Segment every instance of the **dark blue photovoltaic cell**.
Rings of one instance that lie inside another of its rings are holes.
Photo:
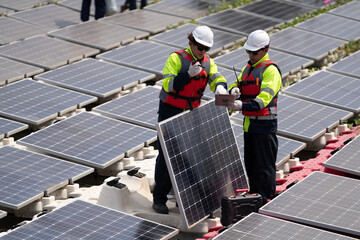
[[[125,240],[140,239],[163,240],[168,239],[174,236],[178,233],[177,229],[173,228],[111,209],[80,200],[75,201],[63,206],[28,223],[11,231],[5,235],[3,235],[0,239],[34,239],[35,236],[38,239],[59,239],[59,237],[63,239],[104,239],[113,240],[118,239]]]
[[[28,125],[27,125],[17,122],[3,118],[0,118],[0,139],[5,138],[3,137],[8,137],[14,134],[24,130],[28,128]]]
[[[191,111],[187,111],[174,118],[162,121],[156,125],[160,141],[164,154],[179,208],[185,226],[189,228],[209,215],[221,207],[221,197],[233,195],[236,189],[247,189],[248,185],[244,171],[239,151],[226,108],[215,106],[214,101],[210,101]]]
[[[359,238],[360,236],[360,201],[359,197],[360,185],[360,181],[356,179],[316,171],[306,177],[262,207],[259,212],[263,214],[304,224],[336,232],[350,235]]]
[[[359,13],[360,9],[360,1],[350,1],[350,2],[333,9],[329,11],[329,13],[334,14],[345,17],[353,19],[360,21],[360,17]]]
[[[44,191],[48,191],[49,193],[68,184],[70,179],[74,181],[93,172],[93,169],[88,167],[40,154],[8,146],[0,147],[0,170],[1,174],[0,185],[0,206],[14,209],[18,209],[44,196]]]
[[[16,120],[22,121],[31,124],[38,125],[52,119],[56,118],[57,116],[76,109],[76,108],[84,106],[97,100],[97,98],[76,92],[53,86],[28,79],[26,79],[1,87],[0,90],[0,115],[6,117]]]
[[[21,139],[18,142],[29,147],[86,165],[98,168],[104,168],[118,161],[124,157],[125,153],[130,153],[141,148],[146,144],[153,143],[156,139],[156,131],[148,129],[131,124],[86,112],[83,112],[45,128]]]
[[[318,8],[323,8],[327,5],[331,5],[336,3],[336,1],[332,1],[316,0],[288,0],[294,3],[306,6],[312,7],[317,9]]]
[[[327,67],[327,70],[345,75],[351,76],[353,77],[360,78],[360,68],[357,66],[360,66],[360,51],[357,51],[349,56]]]

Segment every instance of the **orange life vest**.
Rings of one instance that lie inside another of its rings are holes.
[[[175,107],[183,109],[191,109],[196,108],[199,106],[208,81],[208,77],[210,72],[210,57],[206,54],[201,62],[200,62],[203,67],[203,69],[197,76],[193,77],[189,83],[187,84],[179,91],[167,92],[162,88],[159,96],[162,101]],[[181,67],[180,72],[187,72],[189,68],[190,64],[192,64],[194,60],[190,54],[184,50],[180,50],[175,52],[175,53],[179,54],[181,61]]]

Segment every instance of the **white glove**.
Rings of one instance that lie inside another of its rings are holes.
[[[233,87],[235,88],[231,89],[231,95],[235,96],[235,99],[238,99],[240,96],[240,89],[237,87]]]
[[[196,63],[192,65],[192,63],[189,67],[188,73],[190,77],[192,77],[196,76],[201,72],[202,68],[199,62],[196,62]]]
[[[228,101],[227,104],[227,108],[232,109],[230,110],[238,111],[242,109],[242,101],[238,100],[236,100],[233,102]]]
[[[228,94],[228,92],[224,87],[223,85],[218,85],[216,88],[215,94]]]

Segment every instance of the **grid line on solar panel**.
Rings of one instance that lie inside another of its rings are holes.
[[[72,64],[35,76],[35,78],[52,84],[71,89],[102,98],[108,97],[126,89],[136,86],[136,84],[144,82],[155,77],[155,75],[137,70],[121,66],[111,63],[99,60],[88,58]]]
[[[48,4],[50,5],[42,6],[23,11],[13,13],[8,15],[19,20],[47,28],[49,30],[55,29],[79,23],[81,22],[78,12],[69,9],[55,4]]]
[[[96,21],[88,21],[83,23],[82,23],[71,26],[57,30],[49,32],[48,35],[56,37],[61,39],[90,47],[96,48],[102,51],[106,51],[111,49],[131,42],[135,40],[147,37],[149,33],[142,31],[115,25],[104,22]]]
[[[214,240],[218,239],[224,240],[257,239],[280,239],[285,237],[288,239],[315,239],[320,240],[335,239],[339,240],[340,239],[349,240],[354,238],[349,237],[341,235],[327,231],[303,225],[264,215],[256,213],[252,213],[243,219],[239,221],[227,230],[214,237]]]
[[[337,170],[343,172],[355,175],[356,176],[360,176],[360,167],[359,163],[360,147],[360,138],[359,136],[354,139],[348,143],[341,149],[332,156],[326,160],[323,164],[324,167]]]
[[[63,114],[96,101],[96,97],[93,97],[80,93],[53,86],[28,79],[26,79],[1,87],[0,90],[0,115],[3,116],[31,124],[38,125],[47,121],[55,118],[59,115],[63,115]]]
[[[38,150],[93,167],[100,168],[104,168],[120,160],[124,155],[140,149],[146,144],[156,141],[156,132],[142,127],[86,112],[82,112],[69,118],[54,124],[46,128],[18,140],[19,143]]]
[[[160,75],[162,75],[162,71],[167,58],[171,53],[180,50],[177,48],[172,47],[149,41],[141,40],[119,48],[100,54],[95,57],[101,59],[108,61],[141,70],[146,71]]]
[[[173,16],[165,14],[155,12],[151,11],[145,11],[139,9],[130,11],[120,14],[116,14],[102,19],[99,21],[104,21],[112,24],[119,25],[136,29],[149,32],[151,34],[156,34],[160,32],[164,31],[171,26],[176,26],[182,23],[190,21],[191,20],[181,17]]]
[[[360,181],[355,179],[325,173],[317,171],[308,176],[284,192],[264,206],[259,211],[260,213],[309,225],[342,233],[349,234],[355,237],[360,237],[360,201],[358,195],[360,188]]]
[[[5,138],[3,137],[8,137],[12,135],[22,131],[28,128],[28,125],[27,125],[10,120],[4,118],[0,118],[0,139]]]
[[[352,19],[354,19],[360,21],[360,17],[358,13],[359,13],[360,9],[360,2],[358,1],[352,1],[333,9],[329,11],[329,13]]]
[[[156,125],[157,130],[168,168],[179,208],[182,218],[186,227],[190,228],[198,222],[205,218],[211,213],[219,209],[222,196],[233,195],[236,189],[240,189],[248,188],[248,185],[242,164],[241,158],[226,108],[215,106],[214,100],[191,111],[185,112],[167,120],[160,122]]]
[[[76,200],[34,220],[21,227],[15,229],[0,238],[1,239],[32,239],[35,237],[38,239],[120,239],[126,240],[135,239],[149,239],[153,240],[168,239],[178,233],[178,230],[170,227],[114,210],[87,202],[80,200]]]
[[[360,83],[359,79],[352,78],[334,73],[322,71],[318,72],[290,86],[283,91],[283,93],[296,97],[310,101],[315,102],[322,104],[349,111],[356,113],[360,113]]]
[[[360,63],[360,51],[358,51],[339,61],[334,64],[327,67],[327,70],[345,75],[353,77],[360,78],[360,68],[358,67]]]
[[[95,54],[99,53],[99,50],[84,46],[49,37],[43,36],[37,36],[18,42],[16,42],[0,47],[0,54],[1,56],[25,63],[43,68],[47,70],[53,69]]]
[[[303,30],[297,28],[289,27],[270,35],[271,43],[271,47],[279,51],[285,52],[289,54],[295,55],[311,59],[317,61],[327,56],[329,52],[335,50],[342,45],[346,43],[345,41],[334,38],[311,32]]]
[[[147,127],[154,129],[157,122],[157,111],[159,104],[159,98],[158,98],[160,90],[159,88],[148,86],[148,87],[123,96],[115,100],[110,101],[94,108],[93,109],[94,112],[98,112],[104,115],[121,120],[131,122],[142,126]]]
[[[69,180],[75,181],[93,172],[92,168],[87,167],[44,155],[8,146],[0,147],[0,171],[2,176],[0,182],[0,204],[1,206],[13,209],[18,209],[42,197],[45,191],[49,193],[62,187],[68,184]]]
[[[295,25],[295,27],[308,31],[313,32],[340,39],[347,41],[353,40],[357,41],[360,37],[360,22],[355,20],[350,19],[330,14],[324,13],[314,17]]]
[[[196,20],[199,23],[225,31],[227,31],[238,34],[248,35],[253,31],[258,29],[262,29],[266,31],[272,29],[276,26],[280,25],[282,23],[279,21],[275,21],[261,16],[255,15],[248,13],[239,11],[237,10],[230,9],[211,14],[211,15],[200,18]]]

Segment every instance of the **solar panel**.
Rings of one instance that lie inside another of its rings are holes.
[[[55,29],[67,26],[81,22],[80,17],[78,12],[69,9],[55,4],[48,4],[50,5],[42,6],[23,11],[12,13],[7,16],[9,16],[22,21],[31,23],[48,29],[49,30]]]
[[[321,136],[325,133],[327,128],[331,129],[337,126],[340,120],[346,120],[353,116],[353,113],[319,104],[284,95],[279,95],[278,102],[278,134],[287,137],[293,138],[300,141],[310,142]],[[231,116],[232,120],[242,123],[243,119],[243,114],[238,113]]]
[[[85,57],[91,56],[99,53],[99,50],[71,43],[61,40],[44,36],[37,36],[18,42],[16,42],[0,47],[0,54],[1,56],[32,65],[48,70],[56,68],[81,59]]]
[[[177,234],[178,230],[170,227],[114,210],[105,207],[80,200],[76,200],[49,213],[41,216],[30,222],[9,232],[0,238],[1,239],[65,239],[120,239],[124,240],[141,239],[150,239],[154,240],[161,239],[169,239]]]
[[[0,147],[0,170],[2,176],[0,182],[0,206],[12,209],[19,209],[44,196],[45,191],[51,192],[69,184],[69,180],[75,181],[93,172],[93,169],[88,167],[72,163],[52,157],[8,146]]]
[[[40,27],[24,22],[19,21],[11,18],[5,17],[0,17],[0,45],[2,45],[10,43],[15,41],[42,34],[46,34],[46,30]]]
[[[291,54],[311,59],[317,61],[327,56],[330,51],[336,50],[340,46],[347,42],[340,40],[334,38],[311,32],[291,27],[289,27],[273,34],[270,36],[271,40],[271,47],[277,50]]]
[[[360,20],[359,12],[360,10],[360,2],[358,1],[352,1],[333,9],[329,11],[329,13],[338,15],[343,17],[352,18],[350,19]]]
[[[154,129],[155,129],[155,125],[158,121],[157,116],[158,118],[157,112],[159,104],[159,97],[160,89],[156,87],[147,86],[147,87],[129,94],[124,95],[119,98],[100,105],[92,109],[94,112],[98,112],[106,116],[129,122]]]
[[[58,2],[57,3],[57,4],[71,9],[79,12],[81,11],[82,3],[84,1],[80,0],[62,0]],[[91,4],[90,7],[90,15],[93,16],[95,15],[95,4]]]
[[[37,150],[93,167],[102,169],[107,167],[123,158],[125,154],[130,154],[142,148],[146,144],[150,144],[156,140],[156,131],[134,125],[94,114],[86,112],[78,114],[18,140],[18,142],[24,145]]]
[[[310,101],[338,108],[356,113],[360,113],[360,83],[359,79],[354,78],[334,73],[324,71],[320,71],[290,86],[283,91],[283,93]]]
[[[297,5],[290,2],[283,1],[269,0],[262,0],[258,1],[255,1],[236,8],[236,10],[241,10],[262,15],[262,16],[266,16],[271,17],[275,19],[285,21],[289,21],[302,14],[310,12],[315,10],[313,8]]]
[[[221,233],[212,239],[217,240],[229,240],[252,239],[281,239],[285,237],[289,239],[316,239],[323,240],[334,239],[338,240],[355,239],[350,237],[311,227],[304,225],[299,224],[268,216],[256,213],[252,213],[243,219],[239,221],[225,231],[221,232]]]
[[[332,156],[326,160],[323,164],[324,167],[337,170],[343,172],[351,174],[358,176],[360,176],[359,153],[360,155],[360,138],[359,136],[354,139],[348,143],[341,149],[338,151]]]
[[[175,16],[184,17],[191,19],[195,19],[205,15],[209,14],[209,10],[215,7],[215,5],[207,1],[195,0],[184,0],[180,1],[176,0],[162,0],[162,1],[146,6],[145,9],[166,14],[175,15]]]
[[[360,181],[353,179],[317,171],[308,176],[281,194],[261,208],[259,212],[264,214],[313,226],[346,234],[350,234],[356,237],[360,237],[360,203],[358,195],[360,188]]]
[[[358,40],[360,37],[360,22],[355,20],[350,19],[334,15],[325,13],[322,14],[295,25],[296,28],[300,28],[304,30],[322,34],[327,36],[334,37],[347,41],[354,40]]]
[[[279,67],[281,71],[283,79],[285,78],[290,74],[294,74],[302,69],[311,65],[315,62],[309,59],[282,52],[269,48],[269,53],[270,59],[276,63]],[[215,58],[216,63],[221,66],[231,69],[235,68],[239,72],[238,75],[240,75],[242,68],[246,65],[249,60],[249,57],[244,48],[239,48],[228,53]]]
[[[196,22],[216,28],[220,30],[228,31],[233,33],[240,34],[248,35],[253,31],[258,29],[269,30],[273,29],[276,26],[280,25],[280,21],[271,20],[271,19],[260,16],[256,16],[252,14],[231,9],[226,10],[222,11],[197,19]]]
[[[149,32],[151,34],[155,34],[164,31],[171,26],[176,26],[182,23],[187,22],[190,20],[185,18],[149,11],[137,9],[135,10],[124,12],[120,14],[116,14],[102,19],[99,21],[105,21],[105,22],[132,28],[140,30]]]
[[[144,82],[155,77],[156,75],[117,65],[112,63],[96,60],[97,59],[88,58],[72,64],[35,76],[35,78],[51,84],[53,84],[102,98],[108,97],[126,89],[136,86],[136,84]]]
[[[357,51],[351,55],[339,61],[334,64],[327,67],[327,70],[338,73],[346,75],[353,77],[360,78],[360,68],[358,67],[360,63],[360,51]]]
[[[25,64],[0,57],[0,85],[8,84],[9,83],[28,77],[32,76],[39,73],[42,73],[44,70],[40,68]]]
[[[240,189],[248,188],[246,177],[242,164],[241,157],[239,152],[226,107],[216,107],[213,101],[202,105],[196,109],[179,114],[175,117],[162,121],[156,125],[160,141],[164,154],[181,216],[186,227],[190,228],[213,212],[217,210],[221,207],[221,200],[222,196],[233,195],[236,189]]]
[[[277,136],[278,140],[278,151],[276,161],[276,166],[278,167],[285,163],[286,161],[290,159],[290,155],[295,155],[306,147],[306,144],[302,142],[279,136]],[[243,126],[235,123],[232,124],[232,125],[236,139],[242,159],[244,159],[244,141],[243,134],[244,136]]]
[[[193,31],[198,25],[192,24],[190,23],[185,25],[179,26],[178,28],[172,29],[162,33],[160,33],[150,37],[149,39],[160,43],[180,48],[186,48],[189,46],[188,42],[187,35]],[[218,53],[223,49],[229,48],[233,46],[235,42],[240,41],[240,39],[244,39],[246,35],[235,34],[222,31],[214,29],[212,29],[214,36],[214,44],[211,48],[207,53],[210,55],[214,55]]]
[[[332,1],[316,0],[287,0],[293,2],[297,4],[298,4],[315,8],[323,8],[327,5],[330,5],[335,4],[336,1]]]
[[[2,87],[0,89],[0,115],[8,118],[35,125],[40,125],[40,124],[53,119],[66,113],[96,101],[96,98],[83,94],[38,82],[29,79],[25,79]]]
[[[6,215],[7,217],[7,212],[0,210],[0,219],[5,217]]]
[[[46,0],[29,0],[23,1],[5,0],[1,0],[0,2],[0,6],[18,11],[20,11],[38,6],[40,4],[46,4],[50,1]]]
[[[57,30],[49,32],[48,35],[72,42],[90,47],[96,48],[102,51],[106,51],[113,48],[129,43],[137,39],[148,37],[149,33],[142,31],[128,28],[111,24],[105,22],[95,21],[88,21],[83,23],[71,26]]]
[[[162,75],[162,71],[167,59],[171,53],[180,50],[176,48],[149,41],[144,40],[140,40],[136,42],[119,48],[97,55],[97,58],[141,70],[146,71],[160,75]]]
[[[10,136],[17,133],[27,129],[28,127],[28,125],[27,125],[10,120],[4,118],[0,118],[0,139],[9,137]]]

